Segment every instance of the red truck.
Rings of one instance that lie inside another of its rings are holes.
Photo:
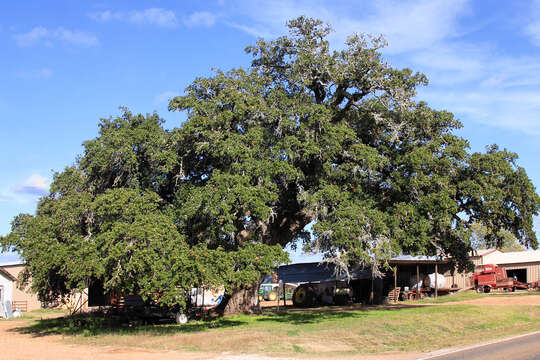
[[[507,274],[506,269],[499,267],[494,264],[488,264],[484,265],[480,265],[476,267],[476,272],[471,277],[471,283],[474,289],[478,292],[489,292],[493,289],[501,289],[514,291],[517,289],[528,289],[528,284],[522,283],[513,278],[508,277]]]

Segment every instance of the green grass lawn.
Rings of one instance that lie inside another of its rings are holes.
[[[239,315],[208,321],[191,322],[185,325],[131,325],[119,326],[102,317],[88,316],[70,317],[29,322],[28,326],[20,327],[18,331],[36,335],[61,334],[70,342],[99,345],[130,346],[157,349],[215,352],[252,353],[279,355],[296,355],[308,357],[403,351],[425,351],[471,343],[521,333],[540,330],[540,306],[481,306],[461,304],[450,304],[433,306],[413,306],[402,308],[370,309],[349,311],[316,311],[273,313],[257,316]]]

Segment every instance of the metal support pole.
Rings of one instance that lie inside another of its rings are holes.
[[[417,279],[416,284],[417,282],[416,286],[417,300],[421,299],[420,298],[420,285],[419,270],[419,266],[417,263],[416,267]]]
[[[435,298],[439,297],[438,296],[438,265],[439,264],[435,263]]]
[[[201,316],[203,320],[205,319],[204,308],[204,303],[205,289],[203,285],[202,290],[202,297],[201,312]]]
[[[399,294],[397,294],[396,295],[395,290],[397,287],[397,264],[394,269],[394,303],[397,303],[397,299],[399,296]]]
[[[373,304],[374,302],[374,282],[373,275],[372,273],[371,280],[371,290],[369,300],[369,304]]]

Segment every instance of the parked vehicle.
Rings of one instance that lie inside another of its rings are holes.
[[[140,295],[128,295],[119,297],[114,299],[112,311],[124,318],[128,320],[141,320],[145,322],[153,322],[160,321],[164,319],[172,319],[179,324],[184,324],[191,320],[197,320],[202,318],[204,312],[220,304],[223,298],[223,289],[217,291],[205,290],[198,288],[192,288],[188,295],[186,308],[181,312],[179,306],[163,306],[154,301],[144,301]]]
[[[483,265],[477,266],[475,273],[471,277],[471,283],[476,291],[488,293],[493,289],[502,289],[511,291],[515,291],[517,289],[528,289],[528,284],[520,282],[516,279],[507,276],[506,268],[501,268],[494,264]]]
[[[278,299],[279,284],[275,283],[268,283],[266,284],[261,284],[260,288],[259,289],[259,301],[265,300],[266,301],[274,301]]]
[[[326,281],[324,282],[300,284],[294,291],[293,296],[293,305],[300,307],[309,307],[319,305],[344,305],[348,303],[352,300],[352,289],[344,282]]]

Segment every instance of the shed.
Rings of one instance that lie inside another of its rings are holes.
[[[20,272],[24,269],[25,265],[19,262],[12,262],[8,263],[0,263],[0,270],[10,275],[10,288],[9,292],[11,301],[14,309],[16,308],[24,312],[41,308],[41,303],[36,294],[32,293],[27,289],[20,289],[18,286],[18,277]]]
[[[344,281],[359,280],[363,279],[367,280],[371,279],[371,271],[358,267],[349,270],[349,276],[343,272],[337,272],[334,263],[323,263],[313,262],[311,263],[299,263],[280,266],[277,270],[278,279],[286,283],[299,283],[314,282],[337,281]]]
[[[16,278],[4,269],[0,268],[0,317],[7,317],[6,309],[11,309],[13,300],[13,285],[16,281]]]
[[[274,279],[272,275],[265,277],[264,282],[269,283],[280,280],[285,284],[317,283],[324,282],[333,282],[348,283],[353,291],[353,297],[355,301],[369,303],[381,303],[383,298],[382,289],[382,279],[373,278],[370,270],[360,266],[356,266],[350,269],[348,274],[337,271],[335,264],[329,263],[309,262],[311,263],[298,263],[280,266],[274,273],[278,276]]]
[[[515,277],[520,281],[526,283],[536,282],[540,280],[540,250],[526,250],[528,251],[506,252],[497,251],[491,252],[483,257],[482,264],[495,264],[500,267],[505,268],[509,277]]]
[[[398,287],[402,289],[408,287],[412,288],[426,275],[436,273],[444,276],[446,285],[443,287],[455,289],[460,287],[456,280],[456,274],[455,270],[449,263],[448,258],[437,256],[414,256],[406,254],[402,254],[389,260],[389,264],[394,268],[393,276],[386,276],[393,279],[392,283],[387,283],[387,288],[391,289]],[[444,286],[438,285],[435,290],[435,295],[437,295],[438,289]]]

